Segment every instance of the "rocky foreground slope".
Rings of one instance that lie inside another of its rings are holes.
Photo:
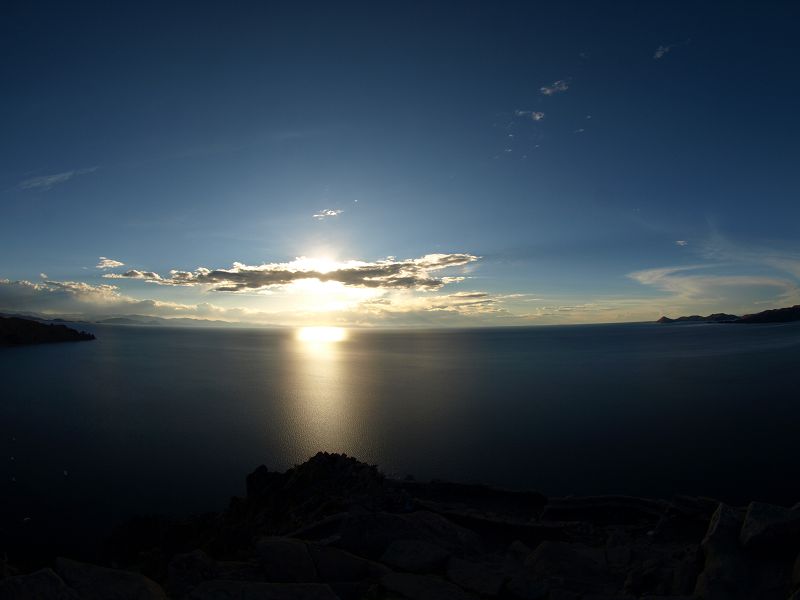
[[[535,493],[504,491],[481,486],[436,482],[397,481],[384,478],[377,469],[346,456],[320,453],[305,463],[282,474],[260,467],[247,477],[247,497],[233,499],[225,512],[179,521],[154,518],[137,519],[120,528],[108,544],[108,559],[113,569],[58,558],[51,568],[15,575],[8,566],[0,586],[0,598],[77,599],[205,599],[344,600],[361,598],[432,599],[499,598],[555,600],[677,599],[800,599],[800,506],[792,509],[758,503],[736,508],[705,498],[676,497],[669,501],[624,497],[547,498]]]

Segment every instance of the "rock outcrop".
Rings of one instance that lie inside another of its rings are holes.
[[[388,598],[415,600],[437,599],[602,600],[624,599],[767,600],[800,599],[800,507],[788,508],[758,503],[736,508],[707,498],[676,497],[668,501],[625,497],[549,498],[543,495],[440,482],[425,483],[385,479],[376,468],[342,455],[320,453],[304,464],[279,474],[261,466],[247,478],[247,496],[233,499],[225,512],[186,520],[141,519],[120,528],[109,544],[108,563],[126,567],[110,569],[58,558],[52,567],[20,575],[7,568],[0,583],[0,598],[78,599],[119,598],[206,600],[220,598],[252,599],[344,600]]]

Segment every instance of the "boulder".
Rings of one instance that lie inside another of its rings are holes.
[[[274,583],[220,580],[215,580],[202,583],[187,596],[187,600],[340,600],[328,585],[313,583]]]
[[[66,585],[64,581],[51,569],[47,568],[25,575],[19,575],[0,580],[0,599],[5,600],[81,600],[77,593]]]
[[[744,518],[743,511],[720,503],[711,520],[706,535],[701,544],[705,558],[704,568],[697,579],[694,594],[704,600],[751,600],[750,592],[753,586],[752,577],[747,558],[739,542],[739,536]]]
[[[256,546],[256,555],[258,563],[264,574],[266,581],[288,583],[315,582],[317,578],[315,564],[305,544],[301,541],[288,538],[274,537],[268,537],[260,539]]]
[[[450,552],[431,542],[423,540],[396,540],[391,542],[382,556],[380,561],[392,567],[404,571],[419,573],[433,572],[441,568],[450,556]]]
[[[131,572],[101,567],[63,558],[57,558],[55,564],[55,570],[68,586],[75,590],[82,600],[166,600],[167,596],[159,585],[145,576]]]
[[[167,586],[172,596],[182,597],[204,581],[217,578],[217,567],[216,562],[200,549],[195,551],[174,556],[167,567]]]
[[[332,543],[357,555],[374,559],[380,559],[391,543],[397,540],[419,540],[431,542],[450,552],[459,553],[479,552],[481,545],[480,539],[474,532],[454,524],[443,517],[426,511],[418,511],[411,513],[399,514],[383,512],[345,513],[328,518],[311,527],[293,533],[291,537]]]
[[[186,594],[202,582],[216,579],[254,581],[267,581],[264,571],[256,563],[233,561],[216,561],[207,555],[201,550],[196,550],[192,552],[176,555],[170,562],[168,566],[168,589],[171,595],[180,597]]]
[[[446,573],[448,579],[463,589],[484,596],[497,596],[500,592],[506,579],[504,575],[498,572],[488,565],[453,557],[448,561]]]
[[[455,585],[437,577],[426,575],[399,573],[389,573],[382,578],[381,585],[385,591],[412,600],[467,600],[476,597],[465,592]]]
[[[562,587],[572,590],[588,592],[593,591],[599,592],[607,590],[610,586],[609,577],[603,549],[593,548],[580,543],[554,542],[547,541],[540,544],[526,560],[525,565],[526,569],[534,578],[564,583]]]
[[[309,553],[313,561],[319,580],[326,582],[352,582],[377,581],[391,570],[383,565],[355,555],[339,548],[311,543],[308,546]]]
[[[764,503],[752,502],[748,507],[740,533],[740,542],[747,548],[770,548],[778,551],[782,546],[791,545],[796,551],[800,546],[800,511]]]

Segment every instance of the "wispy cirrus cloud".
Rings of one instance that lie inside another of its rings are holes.
[[[628,277],[640,283],[670,294],[669,300],[686,304],[704,305],[704,304],[732,306],[736,303],[742,303],[748,289],[757,294],[763,299],[770,296],[775,302],[792,302],[800,296],[800,288],[796,282],[786,278],[763,275],[750,275],[709,273],[709,269],[720,268],[720,265],[702,264],[648,269],[630,273]]]
[[[674,242],[676,246],[683,247],[684,247],[688,246],[689,242],[686,240],[677,240]]]
[[[324,209],[313,215],[313,218],[320,220],[324,219],[338,216],[344,212],[342,209]]]
[[[669,53],[673,46],[667,45],[659,45],[655,51],[653,57],[655,60],[659,60],[663,58],[667,53]]]
[[[478,256],[466,253],[430,254],[414,259],[397,260],[393,257],[371,262],[353,260],[341,262],[323,261],[301,257],[286,263],[269,263],[253,266],[235,262],[229,269],[212,269],[201,267],[193,271],[171,270],[167,277],[150,271],[131,270],[123,273],[111,273],[103,276],[109,279],[138,279],[162,285],[186,286],[207,285],[212,291],[230,292],[257,291],[313,279],[323,282],[337,282],[347,286],[382,289],[400,289],[437,290],[447,284],[463,280],[463,276],[444,276],[438,272],[453,267],[461,267],[478,260]]]
[[[23,181],[18,184],[19,189],[37,189],[41,191],[46,191],[51,189],[57,185],[69,181],[75,177],[96,171],[99,167],[94,167],[67,171],[59,173],[35,177]]]
[[[558,80],[554,82],[551,85],[541,86],[540,91],[543,95],[550,96],[567,91],[569,89],[570,79],[565,79],[563,80]]]
[[[654,52],[653,57],[654,60],[660,60],[666,56],[670,52],[675,48],[682,46],[688,45],[691,41],[688,39],[681,42],[663,45],[659,45]]]
[[[514,115],[517,117],[528,117],[535,121],[541,121],[545,119],[545,113],[541,111],[523,110],[514,110]]]
[[[95,268],[103,270],[114,268],[121,267],[125,265],[123,262],[113,259],[101,256],[100,255],[99,261]]]

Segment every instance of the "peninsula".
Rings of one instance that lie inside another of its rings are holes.
[[[665,324],[674,323],[741,323],[745,324],[768,323],[782,323],[800,321],[800,304],[795,306],[777,309],[766,310],[758,313],[748,314],[741,316],[723,313],[716,313],[705,316],[695,315],[678,317],[673,319],[663,315],[657,322]]]
[[[62,324],[49,324],[27,319],[15,317],[0,317],[0,347],[63,342],[95,340],[95,336],[90,333],[74,330]]]

